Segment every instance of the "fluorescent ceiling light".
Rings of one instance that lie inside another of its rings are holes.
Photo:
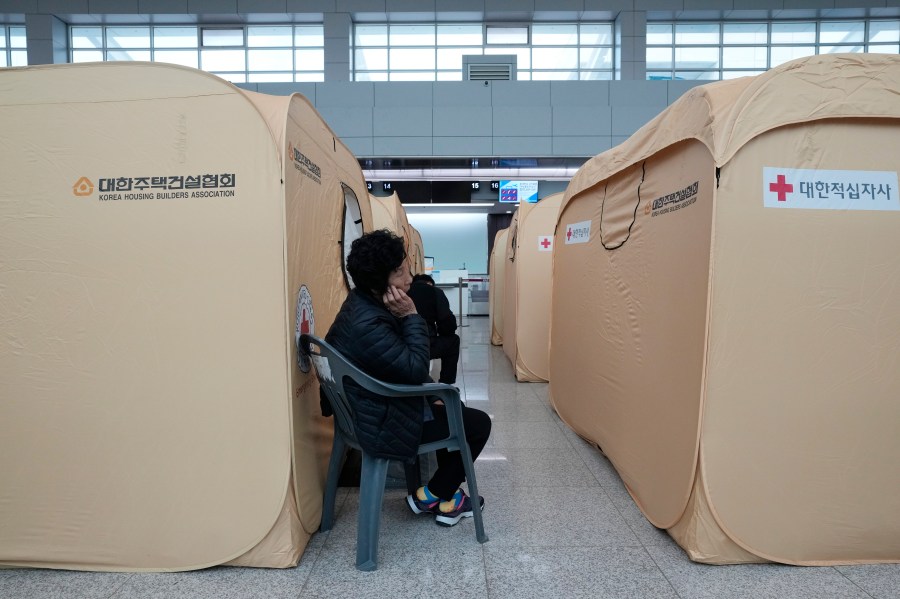
[[[403,207],[412,207],[416,208],[435,207],[439,206],[442,207],[467,208],[489,207],[494,206],[492,202],[474,202],[470,203],[404,203]]]
[[[507,212],[510,206],[509,204],[501,204],[497,202],[473,202],[471,203],[405,203],[402,205],[408,214],[452,213],[461,214],[476,214],[503,213]]]
[[[571,179],[580,167],[569,166],[564,167],[505,168],[491,169],[462,169],[440,168],[410,169],[385,169],[363,170],[364,177],[368,181],[442,180],[455,181],[480,180],[515,180],[520,179],[531,180],[535,179],[549,181],[556,180],[567,181]]]

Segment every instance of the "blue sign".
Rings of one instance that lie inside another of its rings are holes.
[[[518,203],[522,201],[533,203],[538,202],[538,181],[500,181],[499,201],[505,203]]]

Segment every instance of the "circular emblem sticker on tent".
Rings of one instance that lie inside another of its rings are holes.
[[[306,373],[310,371],[310,361],[299,349],[300,336],[303,334],[314,334],[315,329],[314,324],[314,317],[311,296],[306,285],[302,285],[299,291],[298,296],[296,315],[295,343],[298,348],[298,364],[302,372]]]

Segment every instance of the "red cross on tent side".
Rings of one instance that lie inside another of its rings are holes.
[[[769,186],[769,191],[777,193],[778,197],[778,201],[783,202],[787,200],[787,193],[793,192],[794,188],[793,184],[787,183],[785,175],[779,174],[776,178],[776,182],[770,183]]]

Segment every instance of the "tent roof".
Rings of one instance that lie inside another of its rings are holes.
[[[900,102],[896,93],[900,86],[900,57],[892,55],[864,54],[818,55],[791,61],[760,75],[718,82],[692,88],[674,103],[621,144],[589,160],[575,175],[567,188],[562,211],[571,198],[595,184],[675,143],[692,138],[698,139],[708,147],[718,168],[727,163],[744,144],[762,133],[782,126],[830,118],[900,118]]]

